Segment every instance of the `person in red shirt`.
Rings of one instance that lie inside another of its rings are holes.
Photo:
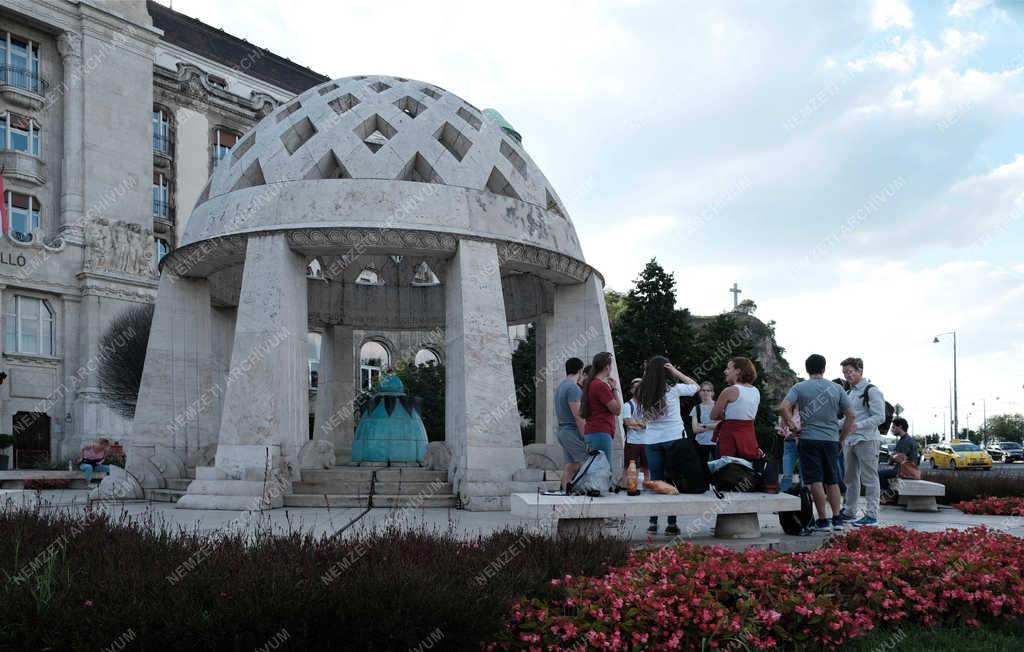
[[[591,367],[591,373],[585,378],[581,398],[580,415],[585,421],[584,437],[589,449],[603,451],[609,463],[612,464],[612,438],[615,431],[617,417],[621,411],[622,404],[621,397],[617,394],[619,390],[615,379],[611,377],[612,353],[603,352],[595,355]]]

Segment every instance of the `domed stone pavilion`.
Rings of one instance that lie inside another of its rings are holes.
[[[568,211],[507,123],[434,84],[396,77],[356,76],[323,83],[275,110],[241,139],[218,165],[193,212],[180,246],[165,257],[128,456],[129,470],[147,491],[195,476],[178,506],[195,508],[258,509],[279,506],[311,466],[305,458],[316,450],[344,465],[352,459],[354,386],[353,329],[416,330],[438,346],[446,367],[445,442],[451,455],[446,476],[465,509],[507,509],[509,491],[526,490],[543,476],[527,470],[511,364],[509,325],[531,323],[537,325],[537,441],[555,445],[554,388],[563,376],[564,359],[612,349],[600,274],[586,263]],[[306,344],[309,331],[323,334],[314,423],[311,429]]]

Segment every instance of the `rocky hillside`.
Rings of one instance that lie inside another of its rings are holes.
[[[755,316],[742,313],[731,313],[741,330],[753,342],[756,360],[764,370],[766,399],[773,405],[782,400],[786,392],[799,378],[779,351],[771,328]],[[692,323],[695,330],[698,330],[714,316],[692,316]]]

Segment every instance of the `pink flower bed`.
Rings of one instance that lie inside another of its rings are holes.
[[[736,649],[769,649],[778,645],[833,649],[880,626],[951,623],[977,625],[1024,614],[1024,544],[1013,536],[983,528],[934,534],[893,528],[863,528],[832,540],[827,547],[811,553],[793,554],[756,550],[741,552],[689,544],[634,553],[626,564],[601,577],[566,577],[552,582],[564,588],[565,594],[556,600],[521,600],[513,608],[502,636],[486,649],[559,650],[586,647],[609,650]]]
[[[964,501],[954,504],[953,507],[969,514],[1013,516],[1024,516],[1024,498],[1018,497],[978,497],[968,501]]]

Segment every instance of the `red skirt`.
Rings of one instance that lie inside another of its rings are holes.
[[[714,438],[719,442],[719,455],[735,457],[752,461],[761,459],[761,453],[757,440],[753,420],[745,420],[727,419],[720,422],[715,431]]]

